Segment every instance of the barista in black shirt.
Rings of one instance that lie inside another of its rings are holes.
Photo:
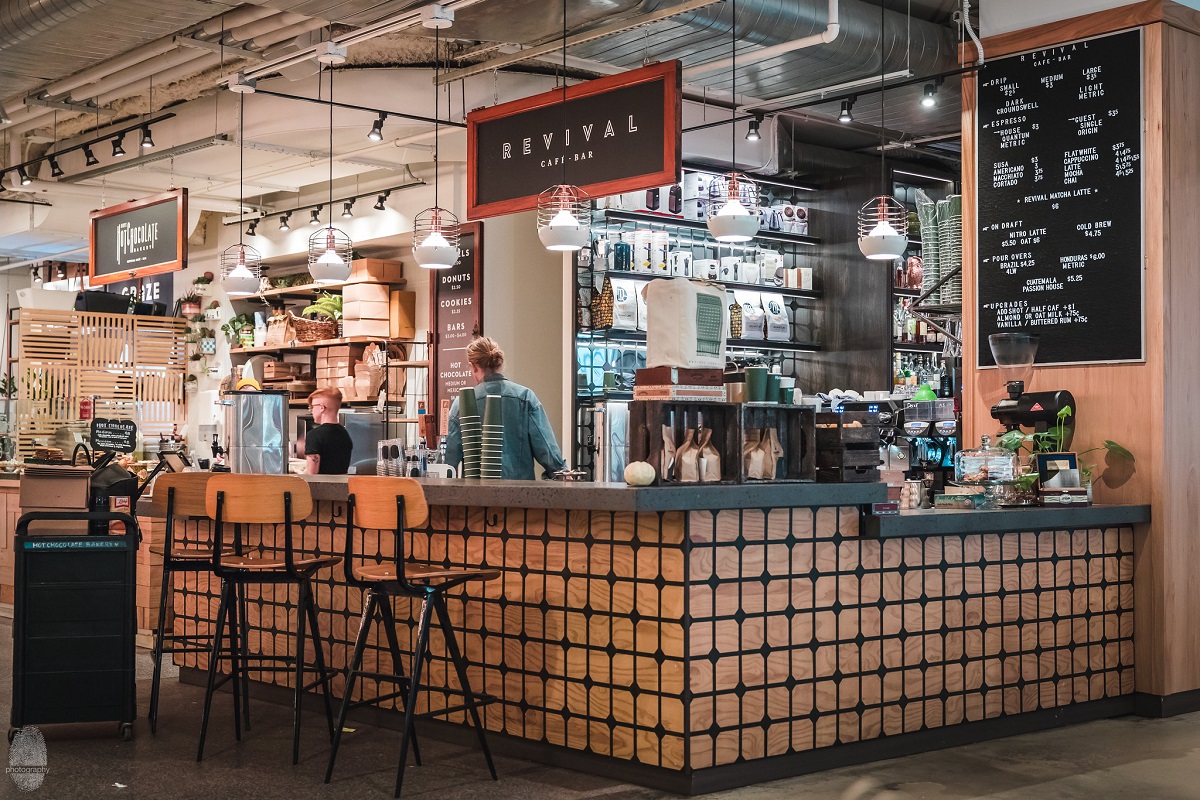
[[[305,436],[305,455],[307,463],[306,474],[347,474],[351,461],[352,441],[350,436],[342,425],[338,423],[338,414],[342,401],[341,392],[335,389],[325,388],[313,392],[307,400],[316,425]]]

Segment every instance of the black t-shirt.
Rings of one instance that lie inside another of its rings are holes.
[[[319,474],[347,474],[351,462],[352,438],[341,424],[327,423],[312,428],[305,437],[305,456],[320,455]]]

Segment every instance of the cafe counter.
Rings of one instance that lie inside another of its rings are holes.
[[[1133,562],[1135,527],[1148,519],[1146,506],[961,513],[937,511],[876,518],[863,513],[887,493],[882,484],[784,484],[644,488],[582,483],[429,480],[424,482],[431,510],[428,527],[405,537],[413,557],[438,564],[499,567],[502,578],[469,588],[449,603],[476,689],[497,697],[484,716],[497,750],[683,793],[701,792],[1132,710],[1134,685]],[[345,666],[357,631],[362,599],[337,569],[320,574],[317,587],[321,632],[337,669]],[[302,526],[305,547],[340,554],[344,539],[346,478],[312,477],[315,512]],[[250,645],[268,653],[293,646],[288,620],[296,599],[269,585],[249,601]],[[206,577],[178,576],[173,623],[178,633],[209,629],[215,615],[218,587]],[[436,630],[428,678],[433,687],[453,684]],[[396,606],[401,646],[412,650],[416,614],[402,598]],[[199,681],[207,659],[201,654],[176,654],[184,680]],[[368,555],[390,558],[392,533],[369,532],[364,539]],[[370,642],[366,668],[390,669],[388,650]],[[457,701],[432,689],[421,698],[422,709],[453,706]],[[451,723],[422,729],[452,737],[470,733]],[[265,548],[275,544],[272,530],[254,530],[248,537]],[[188,521],[188,537],[204,537],[207,521]],[[145,519],[148,536],[160,534],[162,521]],[[398,714],[372,714],[372,721],[397,724]],[[285,684],[283,674],[262,679]]]

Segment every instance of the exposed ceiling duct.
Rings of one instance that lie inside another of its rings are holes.
[[[0,50],[21,42],[26,41],[39,34],[47,32],[66,20],[76,17],[85,12],[105,5],[108,0],[0,0]]]

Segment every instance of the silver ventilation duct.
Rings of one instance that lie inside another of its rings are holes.
[[[86,12],[103,6],[109,0],[0,0],[0,50],[29,39],[38,34],[47,32],[62,22]]]

